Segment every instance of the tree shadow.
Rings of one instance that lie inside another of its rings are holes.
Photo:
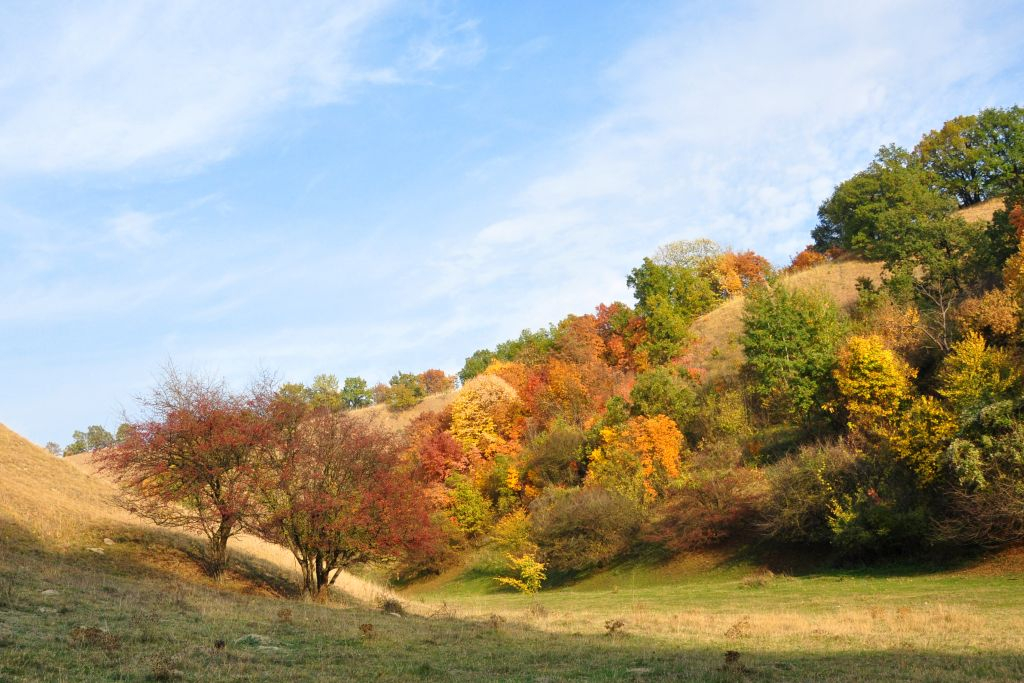
[[[118,538],[105,555],[76,550],[58,553],[15,525],[0,524],[3,546],[0,556],[0,582],[15,583],[12,602],[0,602],[0,680],[284,680],[307,681],[349,680],[520,681],[721,681],[870,680],[951,681],[1024,679],[1024,655],[1015,651],[984,651],[959,654],[904,646],[886,650],[848,650],[818,638],[796,653],[784,647],[773,649],[761,638],[741,637],[702,642],[694,635],[654,636],[635,630],[627,617],[622,627],[606,630],[591,624],[585,633],[571,631],[540,614],[531,621],[495,616],[472,616],[445,609],[429,616],[395,616],[368,609],[340,609],[297,602],[283,604],[268,594],[240,594],[213,581],[196,583],[187,609],[175,611],[174,587],[194,577],[139,562],[138,553],[183,552],[174,533]],[[50,607],[66,597],[72,609],[67,615]],[[62,594],[57,598],[45,595],[41,587],[55,584]],[[158,609],[132,596],[156,594]]]

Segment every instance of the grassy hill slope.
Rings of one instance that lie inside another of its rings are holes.
[[[736,375],[744,361],[743,352],[738,340],[742,332],[742,315],[745,299],[742,295],[733,298],[695,321],[692,327],[694,341],[688,351],[687,363],[707,370],[707,380],[712,381]],[[855,260],[846,260],[826,263],[781,277],[781,285],[798,290],[830,296],[840,307],[849,308],[857,301],[856,283],[858,278],[867,277],[878,283],[882,270],[881,263]]]

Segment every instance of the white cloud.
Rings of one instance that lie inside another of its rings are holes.
[[[465,330],[489,330],[496,340],[526,324],[536,326],[614,298],[626,298],[625,274],[660,243],[705,235],[739,249],[753,248],[781,264],[809,242],[817,207],[836,183],[865,165],[878,146],[893,141],[912,144],[920,134],[956,114],[1011,101],[1020,94],[1008,82],[995,89],[990,79],[1020,66],[1020,56],[1014,50],[1024,17],[992,5],[984,15],[974,3],[880,2],[864,0],[853,9],[841,3],[802,2],[750,4],[707,20],[690,17],[687,8],[665,19],[656,34],[632,46],[607,72],[604,82],[613,105],[551,151],[546,176],[524,180],[510,209],[496,214],[446,248],[433,279],[410,294],[425,299],[458,297],[462,308],[474,314],[461,316]]]
[[[30,21],[25,16],[0,22],[0,104],[0,173],[108,171],[154,162],[168,162],[187,168],[224,158],[260,118],[292,102],[321,103],[337,100],[352,83],[388,81],[387,70],[358,71],[351,58],[361,32],[387,9],[389,0],[364,0],[339,3],[234,3],[184,2],[87,3]]]

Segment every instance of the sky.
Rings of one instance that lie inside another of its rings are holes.
[[[632,302],[625,275],[664,242],[705,236],[783,265],[809,242],[817,207],[837,183],[864,167],[882,144],[908,145],[955,115],[1024,100],[1024,6],[1019,2],[874,1],[842,2],[475,2],[360,0],[317,2],[97,2],[7,2],[0,6],[0,421],[38,443],[69,443],[72,431],[97,423],[113,430],[167,365],[225,377],[239,387],[261,370],[304,383],[320,372],[384,382],[397,371],[458,370],[470,353],[608,301]]]

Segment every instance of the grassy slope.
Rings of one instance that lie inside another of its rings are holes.
[[[620,567],[573,586],[530,597],[494,592],[490,579],[421,587],[405,617],[394,617],[340,596],[324,607],[291,601],[286,569],[266,551],[240,552],[233,573],[219,585],[200,577],[188,556],[190,540],[154,530],[109,506],[111,486],[0,428],[0,530],[0,681],[162,680],[227,681],[266,680],[551,680],[860,680],[898,677],[908,680],[1012,680],[1024,677],[1024,599],[1012,557],[992,571],[962,571],[918,576],[842,574],[763,578],[756,566],[722,555],[704,554],[659,567]],[[607,621],[624,621],[618,635],[605,636]],[[726,651],[740,651],[738,663],[723,664]]]
[[[742,314],[745,298],[738,295],[695,321],[692,327],[694,342],[691,346],[687,363],[692,366],[706,369],[708,382],[736,375],[743,362],[743,352],[738,340],[742,330]],[[782,277],[781,281],[784,286],[803,291],[825,294],[834,299],[839,306],[849,309],[857,299],[856,281],[860,277],[867,277],[877,282],[882,272],[881,264],[854,260],[848,260],[824,264]]]

